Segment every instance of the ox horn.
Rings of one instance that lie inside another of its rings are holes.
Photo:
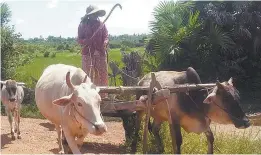
[[[233,86],[233,78],[231,77],[228,82],[229,84]]]
[[[0,83],[4,85],[6,84],[6,81],[1,81]]]
[[[87,80],[88,76],[87,73],[82,82],[83,83],[85,83]]]
[[[70,71],[68,71],[66,75],[66,84],[67,84],[69,88],[74,89],[75,87],[71,82],[70,75]]]
[[[216,84],[218,88],[223,88],[222,84],[217,80]]]
[[[17,85],[20,86],[24,86],[26,84],[22,82],[17,82]]]

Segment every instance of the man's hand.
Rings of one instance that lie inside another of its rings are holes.
[[[107,42],[104,42],[104,47],[103,45],[104,50],[107,50],[108,44]]]

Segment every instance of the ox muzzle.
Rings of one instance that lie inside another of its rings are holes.
[[[244,116],[243,119],[238,119],[232,118],[232,119],[234,123],[236,128],[240,129],[244,129],[249,127],[251,125],[250,122],[250,121],[247,116]]]

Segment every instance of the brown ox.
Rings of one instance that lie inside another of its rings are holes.
[[[178,154],[181,153],[181,146],[182,142],[181,127],[187,132],[193,132],[199,134],[204,132],[207,138],[208,144],[208,154],[213,154],[213,147],[214,137],[210,127],[210,122],[213,121],[222,124],[234,124],[236,128],[246,128],[250,126],[249,120],[239,105],[240,103],[239,91],[232,85],[232,78],[227,82],[221,83],[217,82],[215,87],[208,94],[207,90],[194,90],[189,92],[189,94],[183,93],[172,93],[170,97],[167,100],[170,107],[171,115],[172,120],[168,120],[168,113],[167,102],[161,101],[163,103],[157,103],[155,107],[151,111],[151,115],[154,119],[152,126],[152,133],[154,134],[160,153],[164,151],[162,143],[159,134],[160,125],[165,121],[172,121],[173,128],[175,132],[176,144],[176,149]],[[173,86],[176,84],[183,84],[188,83],[193,84],[197,84],[201,83],[200,77],[193,68],[189,67],[186,71],[179,72],[173,71],[160,71],[155,73],[156,78],[162,86]],[[139,86],[149,86],[151,79],[151,74],[147,74],[138,83]],[[140,127],[140,122],[144,112],[139,112],[138,115],[135,135],[138,136],[138,131]],[[141,93],[137,94],[137,99],[143,97]],[[136,138],[133,143],[135,149],[137,140]]]

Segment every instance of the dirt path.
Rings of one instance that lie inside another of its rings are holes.
[[[58,154],[57,134],[53,125],[46,120],[37,119],[21,118],[21,135],[22,139],[16,139],[15,141],[11,141],[10,128],[8,120],[6,116],[1,116],[1,153],[6,154],[39,154]],[[83,146],[81,152],[86,154],[89,153],[96,153],[119,154],[121,151],[118,144],[123,144],[125,139],[123,126],[121,122],[105,122],[108,127],[108,132],[102,136],[87,135]]]
[[[11,140],[9,123],[6,116],[0,116],[1,120],[1,153],[6,154],[58,154],[57,134],[53,126],[46,120],[37,119],[21,118],[21,133],[22,139],[18,139],[14,141]],[[124,135],[124,130],[121,122],[106,122],[108,128],[108,132],[102,136],[88,135],[85,140],[84,145],[81,152],[85,154],[103,154],[101,153],[110,154],[117,154],[121,153],[119,145],[124,143],[125,138]],[[261,127],[254,126],[249,128],[245,130],[239,130],[235,129],[232,125],[215,125],[217,124],[211,126],[213,131],[221,132],[237,134],[246,134],[250,132],[256,138],[261,138]]]

